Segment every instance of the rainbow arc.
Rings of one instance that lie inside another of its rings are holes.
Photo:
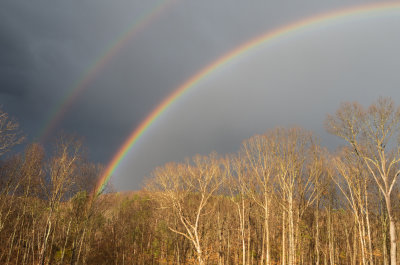
[[[65,115],[81,94],[117,53],[133,38],[164,13],[178,0],[161,0],[149,10],[139,17],[115,40],[108,46],[100,57],[83,73],[81,78],[77,81],[75,85],[70,88],[57,105],[55,109],[51,112],[45,123],[45,125],[40,132],[38,137],[40,142],[43,142],[54,129],[59,122]]]
[[[370,4],[343,9],[321,14],[303,19],[287,25],[277,28],[259,36],[243,44],[222,56],[198,72],[177,88],[158,105],[153,110],[128,137],[108,164],[98,181],[95,191],[96,195],[100,194],[120,163],[127,154],[134,146],[141,137],[149,128],[171,105],[185,94],[189,90],[194,87],[200,82],[228,63],[241,56],[247,53],[251,50],[261,45],[288,35],[311,28],[317,25],[327,25],[332,22],[337,22],[361,15],[375,17],[375,15],[391,10],[400,11],[400,2],[384,2],[380,3]],[[107,58],[112,57],[107,55]]]

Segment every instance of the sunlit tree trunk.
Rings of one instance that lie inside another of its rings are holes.
[[[282,260],[282,265],[286,265],[286,255],[287,251],[286,246],[287,245],[286,242],[286,214],[285,210],[282,210],[282,250],[281,257],[282,255],[281,262]]]
[[[315,264],[318,265],[320,264],[320,250],[319,235],[320,231],[319,224],[319,215],[320,199],[318,198],[317,200],[315,212],[315,224],[316,222],[315,229]]]

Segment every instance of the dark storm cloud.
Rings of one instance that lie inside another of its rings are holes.
[[[0,89],[0,94],[13,96],[14,97],[23,97],[26,91],[24,88],[26,84],[22,79],[20,75],[14,74],[15,75],[10,75],[0,78],[0,84],[1,88]]]
[[[17,97],[21,97],[26,93],[29,80],[29,70],[32,63],[32,59],[27,49],[26,40],[16,32],[13,28],[8,26],[9,24],[6,16],[1,16],[0,19],[0,73],[0,94],[5,94]]]
[[[63,99],[71,90],[86,68],[90,66],[95,58],[111,38],[110,30],[116,30],[111,26],[104,26],[112,23],[104,23],[104,15],[107,7],[100,8],[100,13],[98,6],[84,1],[64,1],[55,3],[51,1],[40,1],[30,2],[18,1],[4,1],[0,10],[0,93],[4,96],[0,96],[0,103],[15,116],[19,118],[21,124],[31,137],[37,136],[38,132],[46,125],[46,120],[51,112],[58,108]],[[68,129],[60,125],[59,129]],[[101,5],[101,1],[97,2]]]

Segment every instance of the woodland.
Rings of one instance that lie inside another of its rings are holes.
[[[26,143],[18,122],[4,111],[0,111],[0,264],[201,264],[244,264],[282,265],[305,264],[378,264],[399,264],[398,232],[400,213],[398,177],[400,173],[400,110],[391,98],[379,98],[369,106],[363,106],[356,102],[343,102],[334,113],[326,117],[325,128],[334,137],[340,137],[342,145],[332,151],[320,145],[320,139],[304,128],[276,128],[244,140],[236,153],[223,155],[212,153],[206,156],[197,155],[182,162],[171,162],[155,169],[145,180],[141,191],[117,192],[109,185],[99,194],[96,190],[96,183],[104,167],[89,161],[83,143],[75,137],[64,135],[55,140],[52,148],[45,148],[38,143]],[[16,152],[14,147],[25,145],[25,151]]]

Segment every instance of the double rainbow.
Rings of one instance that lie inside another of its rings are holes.
[[[128,152],[148,129],[163,113],[169,106],[185,94],[190,89],[218,69],[252,49],[260,45],[276,39],[308,28],[314,25],[318,25],[324,23],[334,22],[360,15],[368,15],[372,16],[378,13],[393,10],[400,10],[400,2],[387,2],[385,3],[369,4],[335,11],[314,16],[277,28],[247,42],[235,49],[227,53],[210,64],[186,81],[156,107],[128,137],[114,156],[107,166],[99,179],[95,189],[96,195],[100,194],[116,169]]]
[[[75,85],[71,87],[58,103],[47,119],[43,128],[40,132],[38,137],[40,142],[44,141],[47,137],[54,129],[55,127],[64,116],[79,96],[88,86],[92,81],[105,66],[130,40],[154,21],[178,0],[160,0],[147,12],[140,16],[115,40],[106,48],[104,53],[85,71]]]

